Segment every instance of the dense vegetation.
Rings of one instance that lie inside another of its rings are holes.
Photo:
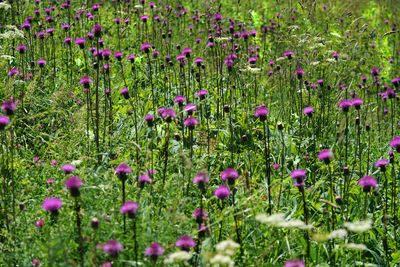
[[[33,1],[9,0],[0,2],[1,197],[0,266],[322,266],[396,266],[400,264],[399,200],[400,190],[400,117],[399,113],[400,65],[399,2],[395,0],[366,1],[315,1],[167,0],[159,2],[120,0]]]

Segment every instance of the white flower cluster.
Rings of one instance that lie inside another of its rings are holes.
[[[224,266],[233,267],[235,263],[234,262],[231,258],[235,253],[235,250],[240,247],[240,245],[231,240],[225,240],[216,245],[217,254],[212,258],[211,258],[210,262],[212,266]]]
[[[169,255],[164,261],[165,264],[168,264],[180,262],[184,262],[190,260],[192,257],[192,253],[184,251],[177,251],[179,252],[175,252]]]
[[[8,9],[12,7],[8,4],[4,2],[1,2],[0,5],[0,9],[8,10]]]
[[[281,228],[297,228],[301,229],[306,230],[312,229],[312,224],[310,225],[305,224],[303,221],[299,220],[286,220],[284,214],[277,213],[270,216],[268,216],[264,214],[259,214],[256,216],[256,220],[262,223],[264,223],[270,226]]]
[[[364,250],[368,248],[363,244],[349,243],[345,244],[342,246],[349,249],[358,250]]]
[[[343,237],[347,236],[348,232],[344,229],[339,229],[335,230],[328,234],[328,239],[341,238],[345,238]]]
[[[19,38],[23,39],[24,37],[24,33],[15,26],[13,25],[6,25],[6,27],[7,31],[1,34],[0,35],[0,39],[12,39]]]
[[[372,221],[368,219],[369,220],[361,221],[349,222],[345,222],[344,225],[348,230],[354,232],[358,233],[362,233],[370,229],[372,225]]]

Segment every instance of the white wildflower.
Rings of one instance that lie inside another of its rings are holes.
[[[14,59],[14,57],[9,55],[1,55],[0,58],[4,60],[9,60]]]
[[[349,243],[345,244],[342,246],[349,249],[360,250],[364,250],[368,248],[363,244]]]
[[[0,9],[5,9],[6,10],[10,8],[11,6],[6,3],[2,2],[0,4]]]
[[[192,253],[184,251],[180,251],[173,253],[168,256],[169,257],[165,259],[164,263],[167,264],[178,262],[186,261],[192,258]]]
[[[348,233],[345,229],[337,229],[339,230],[335,230],[328,234],[328,239],[340,238],[344,238]]]
[[[361,221],[349,222],[345,222],[344,225],[348,230],[354,232],[358,233],[362,233],[370,229],[372,225],[372,221],[368,219],[369,220]]]
[[[272,226],[278,226],[278,224],[285,221],[285,215],[280,213],[275,213],[277,214],[273,214],[270,216],[265,215],[267,214],[259,214],[254,218],[258,221]]]
[[[71,166],[72,165],[76,167],[82,163],[82,161],[80,160],[75,160],[71,162]]]
[[[233,267],[234,265],[234,261],[228,256],[221,255],[217,254],[210,260],[210,262],[212,265],[213,266],[226,266]]]
[[[240,247],[240,245],[231,240],[225,240],[216,245],[216,247],[217,253],[222,254],[230,255],[231,256],[235,254],[235,250]]]

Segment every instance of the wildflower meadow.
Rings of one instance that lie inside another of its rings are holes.
[[[398,0],[252,0],[36,0],[7,0],[0,3],[0,266],[221,266],[391,266],[400,266],[400,175],[400,25]]]

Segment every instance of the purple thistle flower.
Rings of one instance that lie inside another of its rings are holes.
[[[149,53],[149,51],[152,47],[151,44],[147,43],[143,43],[141,46],[141,50],[145,52],[145,53]]]
[[[189,236],[187,235],[185,235],[177,239],[175,244],[176,246],[181,248],[182,250],[189,251],[191,247],[195,247],[196,245],[196,244],[193,239]]]
[[[78,38],[75,40],[75,43],[77,46],[78,44],[81,49],[85,48],[84,47],[85,42],[86,44],[86,39],[84,38]]]
[[[152,181],[148,175],[143,175],[139,177],[138,182],[139,184],[139,188],[143,189],[145,184],[146,183],[150,184]]]
[[[327,164],[329,164],[333,157],[333,153],[332,151],[328,149],[325,149],[321,151],[318,155],[319,160],[323,161]]]
[[[112,54],[112,52],[108,49],[104,49],[101,54],[105,60],[109,60],[109,59]],[[122,57],[122,54],[121,55]]]
[[[27,49],[27,47],[25,45],[21,44],[18,46],[17,46],[16,50],[21,54],[23,54]]]
[[[333,52],[332,57],[337,60],[340,56],[338,53],[334,53]]]
[[[74,170],[75,172],[75,167],[72,165],[68,164],[64,164],[62,167],[62,171],[66,174],[69,174],[73,172]]]
[[[149,257],[154,261],[156,261],[158,256],[160,256],[164,254],[164,250],[159,243],[155,242],[150,245],[151,246],[146,247],[145,252],[145,257]]]
[[[178,103],[179,106],[182,106],[186,99],[184,96],[178,95],[180,96],[176,96],[174,100],[175,103]]]
[[[275,170],[279,169],[280,165],[278,164],[273,164],[272,168]]]
[[[70,189],[74,189],[79,188],[82,184],[82,182],[80,178],[75,176],[73,176],[71,177],[65,181],[64,186],[65,184],[66,188]]]
[[[128,216],[133,219],[139,207],[137,203],[130,201],[128,201],[124,203],[123,204],[120,209],[120,212],[123,214],[128,214]]]
[[[6,113],[8,116],[12,116],[14,113],[16,109],[16,103],[13,102],[9,100],[8,100],[4,102],[1,106],[2,111]]]
[[[391,82],[393,85],[394,86],[397,88],[399,87],[400,83],[400,78],[397,77],[397,78],[392,79]]]
[[[234,169],[232,168],[228,168],[222,172],[220,176],[222,181],[228,181],[228,184],[234,184],[235,181],[239,176],[238,172]]]
[[[66,37],[63,41],[64,43],[69,45],[70,44],[71,44],[72,39],[70,38],[72,37]]]
[[[123,55],[122,52],[118,52],[120,51],[116,52],[115,51],[114,57],[119,61],[121,61]]]
[[[64,184],[67,189],[69,189],[70,193],[72,197],[78,197],[80,194],[79,188],[82,184],[82,182],[80,178],[75,176],[73,176],[66,180]]]
[[[92,28],[92,32],[95,36],[96,37],[100,37],[102,32],[102,28],[101,25],[97,24]]]
[[[310,106],[303,109],[303,114],[308,115],[306,116],[312,117],[312,115],[314,112],[314,108]]]
[[[400,137],[398,136],[396,137],[395,137],[392,139],[390,143],[390,147],[394,148],[394,150],[395,148],[397,152],[400,152]]]
[[[362,99],[360,98],[355,98],[351,99],[351,105],[355,107],[355,109],[358,109],[356,110],[360,109],[361,105],[364,103]]]
[[[373,188],[377,186],[377,180],[371,176],[365,176],[359,180],[359,185],[364,187],[363,188],[364,192],[368,193],[369,192],[371,191],[371,188]]]
[[[130,97],[128,88],[125,88],[121,90],[120,93],[121,94],[122,94],[125,99],[129,99]]]
[[[294,52],[289,50],[285,52],[282,54],[282,57],[288,57],[286,58],[291,59],[294,54]]]
[[[205,210],[201,208],[197,208],[192,214],[192,218],[193,217],[196,219],[197,223],[201,224],[208,216],[207,212]]]
[[[6,126],[6,125],[10,123],[10,121],[8,117],[3,115],[0,115],[0,130],[3,130]]]
[[[43,59],[39,59],[38,61],[37,59],[37,65],[38,63],[39,67],[44,67],[44,66],[47,62],[47,61]]]
[[[375,76],[379,74],[379,69],[378,69],[374,67],[374,68],[371,69],[370,73]]]
[[[182,50],[182,54],[183,54],[187,57],[189,58],[191,53],[193,52],[191,48],[185,48]]]
[[[287,261],[284,265],[284,267],[305,267],[305,265],[302,260],[298,259],[296,259],[292,261]],[[324,5],[325,7],[323,8],[326,8],[326,6]]]
[[[60,199],[56,198],[48,198],[43,202],[42,207],[43,209],[47,211],[50,211],[53,216],[58,215],[58,211],[62,206],[62,202]]]
[[[218,14],[213,15],[213,20],[217,22],[222,20],[223,18],[221,14],[217,13]]]
[[[152,127],[153,126],[154,116],[149,114],[145,116],[144,119],[147,123],[149,127]]]
[[[269,114],[269,110],[263,105],[261,106],[255,111],[254,115],[256,118],[260,118],[261,121],[265,121],[268,114]]]
[[[352,106],[352,102],[349,100],[345,99],[343,100],[338,104],[340,108],[343,108],[341,109],[345,112],[348,112],[350,107]]]
[[[119,252],[123,250],[122,244],[115,240],[110,240],[110,241],[102,246],[103,251],[107,253],[111,256],[113,257],[117,257]]]
[[[13,68],[9,70],[11,71],[8,72],[8,76],[14,77],[13,76],[20,74],[21,73],[17,70],[19,69]]]
[[[79,83],[85,87],[83,88],[87,88],[86,89],[90,88],[90,84],[92,83],[92,79],[88,76],[87,75],[83,76],[80,80]]]
[[[126,164],[125,163],[121,163],[115,170],[115,175],[116,173],[121,181],[125,181],[127,177],[127,174],[132,172],[131,168]]]
[[[186,118],[184,122],[182,123],[190,129],[192,130],[196,127],[195,126],[199,124],[199,120],[198,122],[197,118],[193,117],[190,117]]]
[[[375,167],[377,168],[381,168],[379,169],[383,172],[385,172],[386,168],[386,166],[389,162],[388,161],[384,159],[381,159],[375,162]]]
[[[134,62],[136,58],[136,56],[134,55],[129,55],[128,58],[129,61],[130,59],[131,63],[135,63]]]
[[[190,115],[191,115],[197,110],[195,105],[193,104],[188,104],[184,107],[184,111],[188,113]]]
[[[394,90],[393,89],[389,89],[385,92],[386,94],[389,98],[390,99],[391,99],[395,98],[396,94]]]
[[[208,175],[206,173],[200,172],[194,177],[193,183],[196,184],[197,184],[204,183],[202,184],[209,183],[210,180]]]
[[[35,222],[35,226],[38,228],[42,228],[44,225],[44,220],[42,219],[37,220]]]
[[[303,187],[305,185],[304,180],[306,175],[306,171],[301,169],[294,169],[290,175],[292,179],[296,180],[294,185],[297,187]]]
[[[214,196],[215,196],[219,199],[225,199],[229,197],[230,193],[230,191],[228,187],[224,185],[221,185],[221,186],[217,188],[214,192]]]
[[[173,121],[171,120],[176,118],[176,114],[174,110],[171,108],[166,108],[162,113],[162,115],[161,113],[162,118],[166,120],[166,122],[171,123],[169,122]]]
[[[198,65],[196,66],[201,66],[203,63],[204,62],[202,58],[199,57],[194,60],[194,64]]]
[[[204,98],[208,95],[208,91],[204,90],[201,90],[197,92],[197,97],[199,97],[202,101],[202,99],[206,99]]]
[[[295,71],[295,75],[300,79],[305,75],[305,71],[303,69],[299,68]]]

